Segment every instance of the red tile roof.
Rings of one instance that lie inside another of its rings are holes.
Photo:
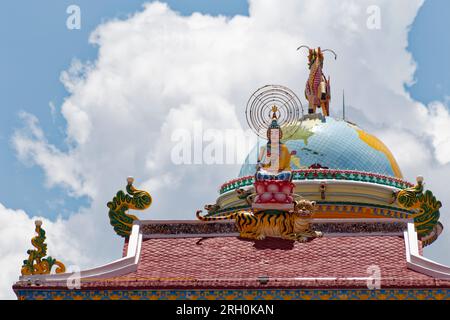
[[[327,237],[316,239],[307,243],[301,243],[272,238],[254,242],[232,237],[147,239],[143,241],[138,271],[126,275],[106,280],[91,281],[82,283],[82,288],[144,288],[153,289],[176,288],[328,288],[367,288],[368,266],[378,266],[381,270],[381,288],[409,288],[450,287],[450,281],[441,281],[408,269],[406,263],[404,238],[393,236],[364,236],[362,237]],[[267,284],[261,284],[257,277],[269,277]]]

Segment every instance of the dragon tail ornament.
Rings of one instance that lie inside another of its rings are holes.
[[[128,176],[126,190],[128,194],[125,194],[122,190],[118,191],[116,195],[111,201],[106,204],[109,209],[109,216],[110,222],[117,234],[122,237],[130,237],[132,226],[134,221],[139,220],[136,216],[127,213],[129,209],[140,210],[145,210],[152,204],[152,196],[146,191],[136,189],[133,185],[134,179]]]
[[[439,202],[430,190],[424,191],[423,176],[417,176],[417,184],[413,187],[399,191],[396,195],[397,202],[401,208],[413,211],[413,213],[409,216],[414,219],[415,228],[423,245],[428,245],[435,241],[444,228],[439,221],[440,215],[439,209],[443,206],[440,200]]]
[[[50,274],[53,266],[56,266],[55,273],[64,273],[66,270],[65,265],[61,262],[51,257],[52,256],[45,257],[47,254],[47,245],[45,242],[46,239],[45,230],[41,228],[42,224],[42,221],[38,220],[35,223],[37,236],[33,237],[31,241],[32,244],[36,249],[26,251],[29,256],[28,259],[23,261],[23,265],[21,269],[21,273],[23,276],[28,275],[33,275]]]

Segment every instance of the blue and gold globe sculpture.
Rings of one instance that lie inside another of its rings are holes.
[[[354,124],[346,121],[329,117],[322,117],[313,119],[306,119],[302,121],[300,126],[294,135],[283,141],[289,149],[295,153],[291,159],[291,167],[293,170],[313,167],[346,170],[355,170],[381,174],[398,178],[402,178],[402,173],[394,157],[388,148],[379,139],[363,130]],[[261,146],[265,145],[266,141],[260,140],[247,157],[242,167],[239,176],[241,177],[255,174],[255,166],[257,159],[257,153]]]

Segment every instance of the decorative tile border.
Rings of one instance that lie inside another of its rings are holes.
[[[191,235],[200,234],[204,235],[211,234],[219,234],[236,233],[237,231],[234,222],[230,221],[230,222],[199,223],[196,223],[197,221],[181,223],[154,223],[142,224],[141,229],[144,237],[151,235]]]
[[[377,290],[361,289],[264,289],[228,290],[224,289],[220,290],[105,290],[16,290],[16,294],[19,300],[450,300],[450,289],[446,288],[436,289],[381,289]]]
[[[403,219],[409,219],[410,211],[405,209],[377,204],[377,205],[370,204],[366,203],[348,202],[338,202],[318,201],[317,204],[318,204],[317,211],[320,212],[328,212],[330,211],[346,213],[354,213],[356,214],[361,213],[365,210],[370,210],[370,213],[376,216],[380,216],[392,218]]]
[[[180,237],[186,237],[227,236],[225,235],[235,236],[238,231],[233,221],[224,221],[216,223],[198,223],[196,221],[181,223],[163,223],[159,222],[155,223],[150,222],[142,225],[141,228],[144,238]],[[321,231],[326,234],[366,234],[370,233],[385,234],[397,234],[402,235],[407,227],[407,223],[402,221],[376,221],[328,221],[312,222],[311,226],[313,230]]]
[[[352,223],[346,222],[334,223],[324,222],[322,223],[312,223],[310,227],[314,230],[323,232],[325,234],[368,234],[372,233],[381,234],[397,234],[401,235],[405,231],[407,227],[407,223],[403,222],[364,222]]]
[[[397,178],[382,175],[374,173],[350,170],[317,169],[304,169],[302,170],[293,170],[293,181],[310,180],[320,180],[324,179],[345,180],[365,182],[380,184],[402,189],[414,186],[410,183]],[[239,188],[251,185],[254,183],[254,176],[248,176],[232,180],[222,185],[219,192],[221,194]]]
[[[321,201],[317,201],[317,212],[339,212],[343,214],[356,214],[361,213],[364,211],[370,210],[370,213],[376,216],[381,216],[385,217],[403,219],[407,219],[410,213],[408,210],[400,208],[382,205],[375,205],[367,203],[353,202],[339,202]],[[214,214],[210,214],[206,216],[209,216],[224,214],[240,210],[249,210],[251,206],[247,205],[243,205],[245,206],[230,207],[223,209],[219,209]]]

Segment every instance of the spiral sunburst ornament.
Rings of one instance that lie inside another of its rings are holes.
[[[291,137],[299,128],[303,114],[303,107],[300,100],[295,93],[288,88],[280,85],[267,85],[260,88],[252,94],[247,103],[246,112],[246,118],[249,126],[259,137],[266,138],[268,129],[272,122],[274,114],[278,123],[282,130],[284,139]]]

